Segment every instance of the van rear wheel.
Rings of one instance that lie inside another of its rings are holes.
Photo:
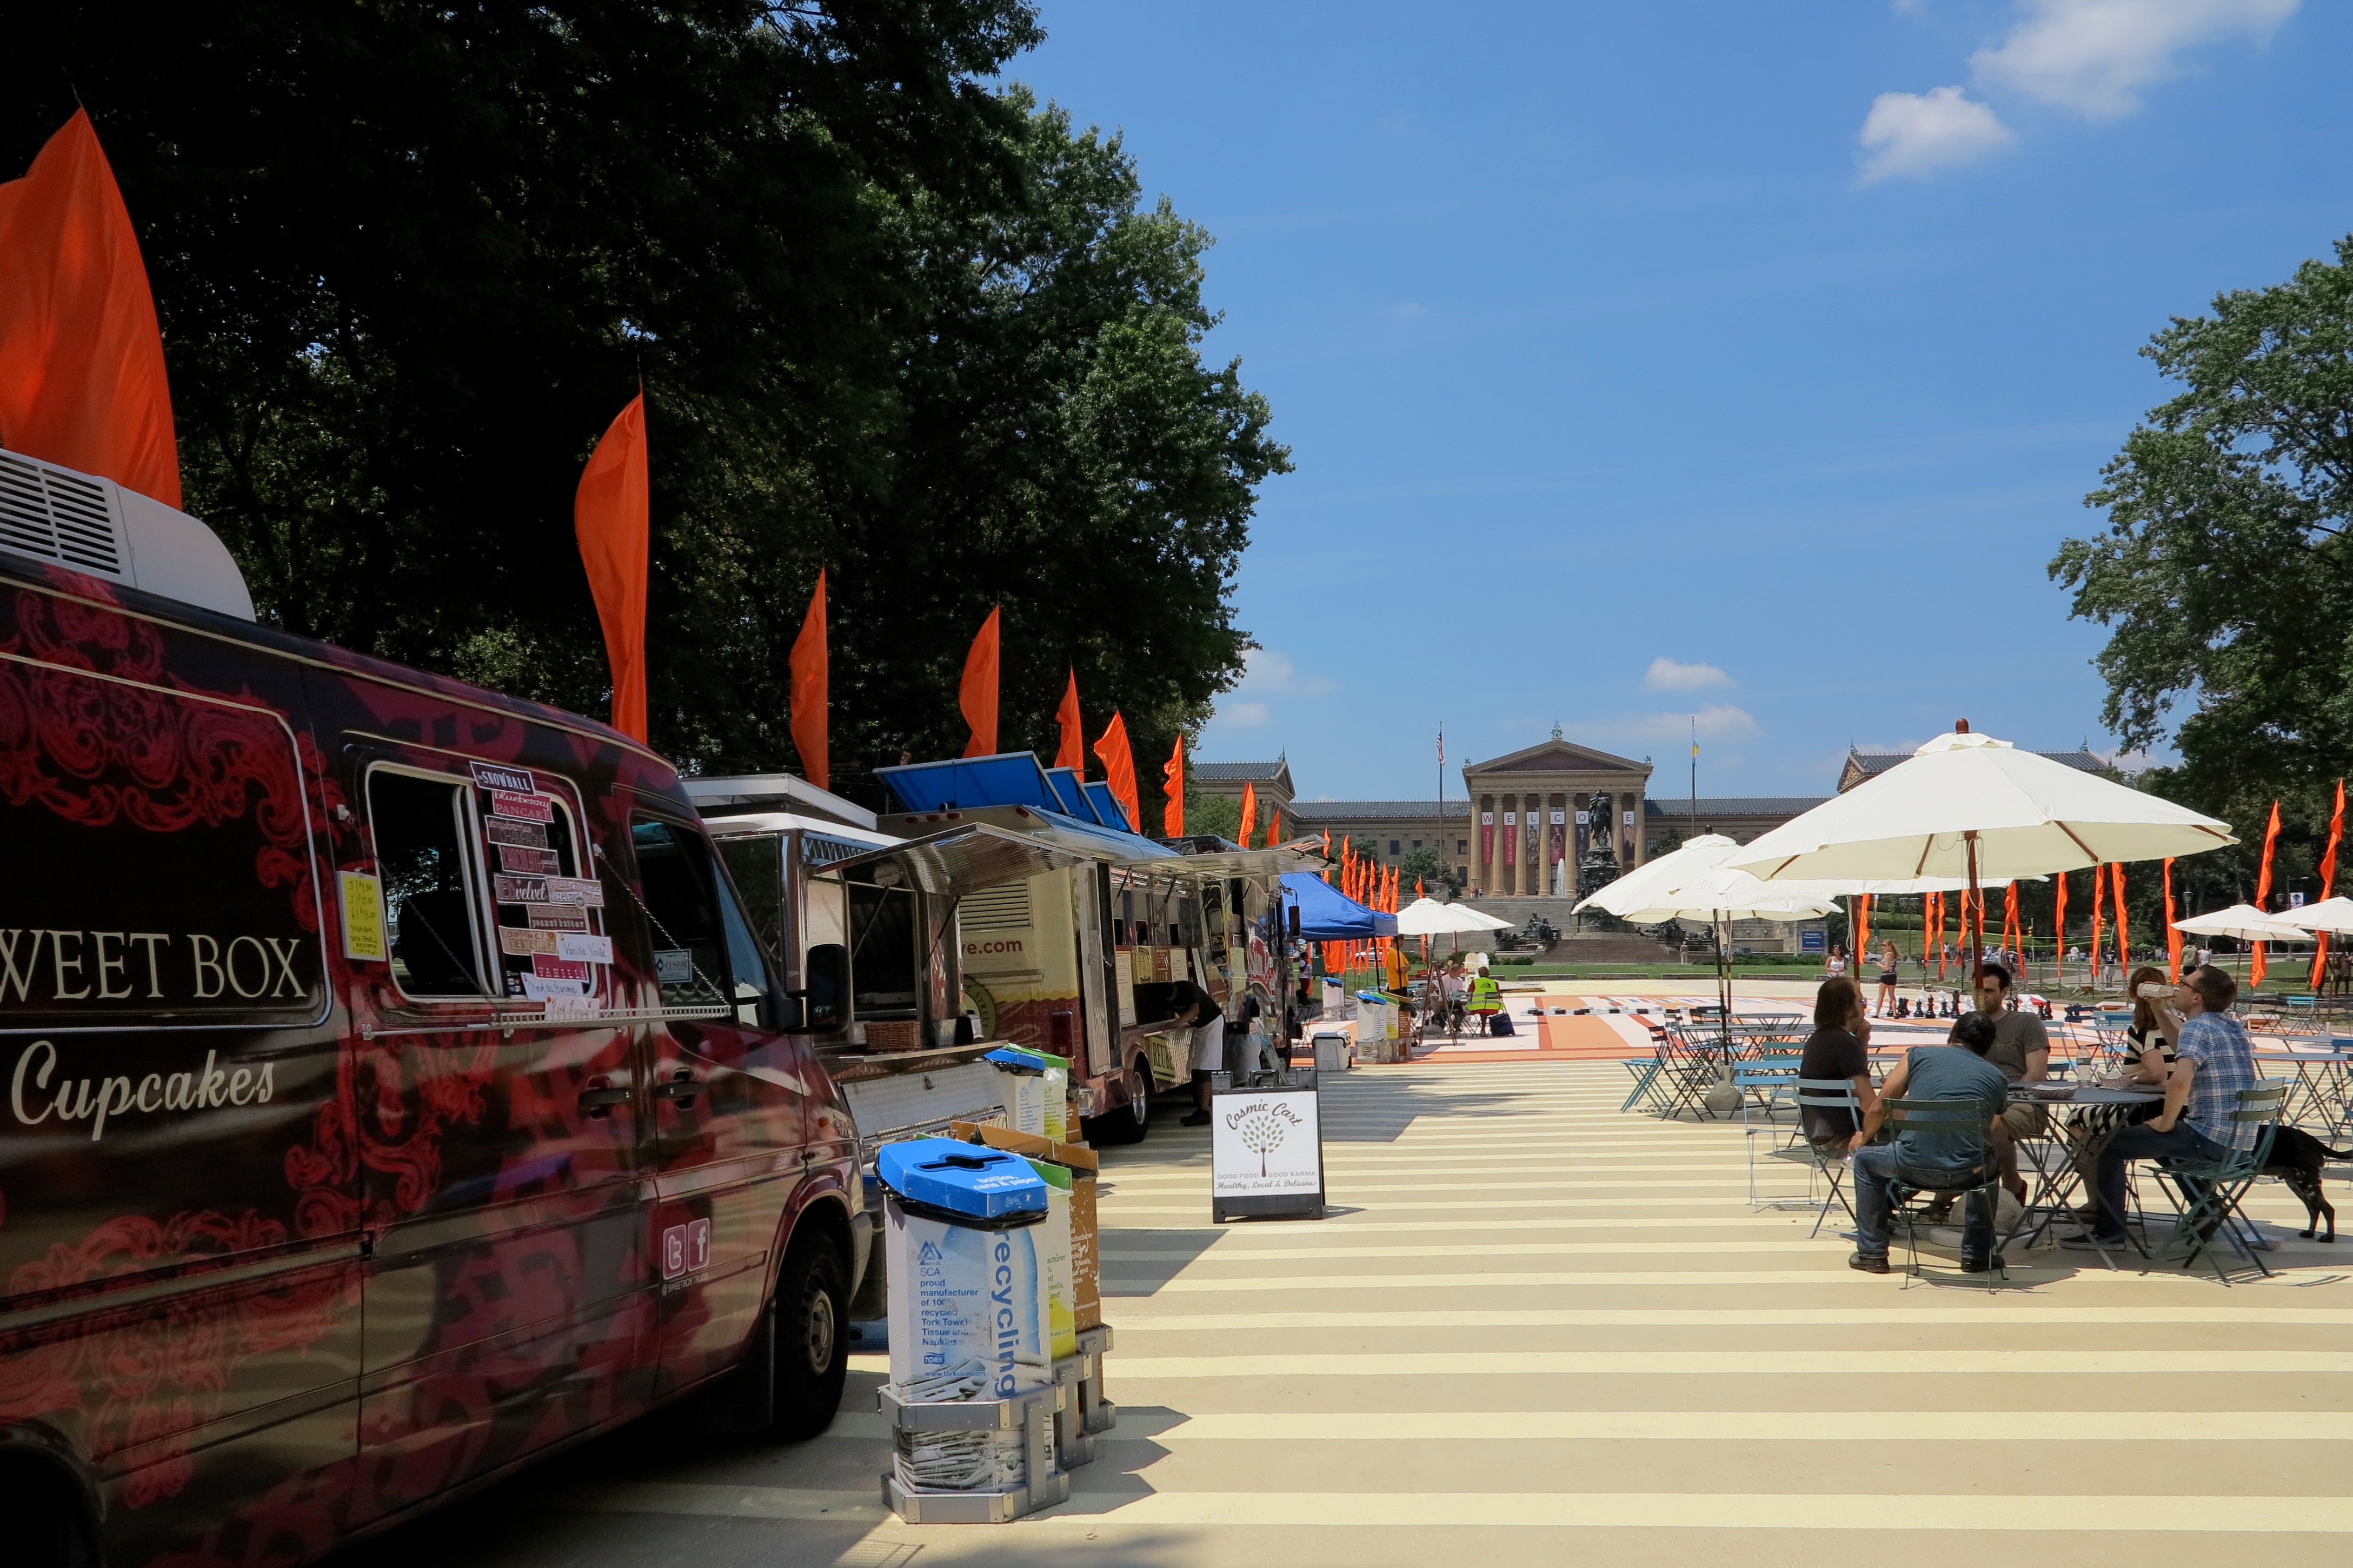
[[[27,1568],[98,1568],[99,1559],[87,1514],[63,1474],[36,1461],[19,1460],[0,1467],[0,1518],[6,1519],[12,1550],[8,1562]]]
[[[1149,1131],[1149,1096],[1153,1081],[1148,1060],[1140,1055],[1134,1063],[1134,1079],[1127,1103],[1102,1116],[1087,1120],[1083,1129],[1091,1145],[1133,1145],[1143,1141]]]
[[[839,1406],[846,1381],[848,1350],[847,1279],[838,1250],[822,1236],[805,1235],[795,1239],[780,1271],[775,1305],[775,1436],[789,1441],[817,1436],[829,1426]]]

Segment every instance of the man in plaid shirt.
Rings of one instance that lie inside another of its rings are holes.
[[[2221,1159],[2230,1147],[2251,1148],[2258,1129],[2231,1121],[2239,1091],[2255,1087],[2258,1079],[2244,1029],[2227,1011],[2236,1000],[2237,983],[2230,974],[2211,965],[2199,967],[2183,977],[2175,1002],[2185,1020],[2160,1112],[2154,1120],[2122,1129],[2100,1154],[2095,1175],[2097,1221],[2094,1237],[2071,1238],[2062,1245],[2084,1247],[2124,1244],[2125,1166],[2129,1160],[2178,1158],[2204,1162]],[[2201,1185],[2184,1177],[2185,1196],[2194,1201],[2202,1196]]]

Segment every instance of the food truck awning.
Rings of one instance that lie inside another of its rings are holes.
[[[1084,862],[1089,857],[1032,837],[981,824],[968,824],[834,862],[825,868],[829,872],[848,872],[887,863],[903,867],[912,884],[929,895],[955,897]]]
[[[910,813],[1010,805],[1058,812],[1067,809],[1033,753],[1024,752],[882,767],[873,770]]]
[[[899,844],[900,839],[887,834],[865,832],[839,823],[785,812],[757,812],[708,818],[705,824],[715,839],[758,834],[797,832],[802,835],[802,856],[806,864],[822,865],[866,854],[871,848]]]
[[[1271,878],[1308,869],[1315,863],[1308,858],[1292,851],[1278,849],[1242,849],[1198,855],[1180,855],[1174,858],[1114,862],[1118,866],[1173,874],[1194,874],[1208,879],[1249,878]]]

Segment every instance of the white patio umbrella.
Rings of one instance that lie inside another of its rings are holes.
[[[1726,862],[1769,881],[1958,878],[1978,890],[1989,881],[2042,875],[2106,863],[2179,857],[2236,843],[2228,825],[2173,803],[1974,732],[1961,720],[1955,730],[1921,746],[1913,757],[1750,842]],[[1972,951],[1972,973],[1981,964],[1981,951]]]
[[[2173,922],[2173,928],[2194,935],[2221,936],[2253,942],[2291,941],[2310,941],[2310,931],[2299,924],[2290,923],[2285,917],[2271,915],[2244,903]],[[2299,916],[2312,911],[2300,910]]]
[[[2270,918],[2288,921],[2303,931],[2337,934],[2353,933],[2353,899],[2337,896]]]
[[[1400,936],[1439,936],[1479,933],[1506,928],[1511,923],[1461,903],[1444,903],[1425,896],[1413,901],[1397,914],[1398,932]]]
[[[1729,982],[1722,923],[1739,919],[1791,921],[1826,915],[1838,908],[1838,893],[1831,889],[1801,883],[1766,884],[1748,873],[1729,868],[1722,862],[1741,847],[1721,835],[1704,835],[1609,883],[1575,906],[1577,911],[1591,906],[1636,924],[1654,925],[1674,921],[1706,921],[1715,932],[1718,964],[1719,997],[1728,1029]]]

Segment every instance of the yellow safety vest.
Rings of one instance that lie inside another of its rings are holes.
[[[1501,1008],[1499,983],[1490,976],[1481,975],[1472,981],[1470,994],[1470,1007],[1472,1011],[1495,1011]]]

